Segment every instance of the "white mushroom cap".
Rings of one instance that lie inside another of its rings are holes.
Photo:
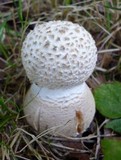
[[[95,112],[95,103],[91,92],[89,88],[85,83],[82,84],[68,89],[55,89],[39,88],[37,85],[33,84],[27,94],[24,101],[24,110],[26,118],[29,124],[36,130],[40,132],[44,131],[47,129],[51,130],[50,134],[55,135],[75,136],[77,133],[81,133],[85,131],[89,126],[91,122],[93,119]]]
[[[32,83],[34,83],[41,87],[55,88],[73,86],[80,84],[86,81],[93,71],[96,63],[97,57],[96,51],[97,51],[94,40],[93,39],[89,32],[86,31],[83,27],[68,21],[51,21],[43,24],[38,24],[27,36],[23,44],[22,51],[22,61],[28,77]]]

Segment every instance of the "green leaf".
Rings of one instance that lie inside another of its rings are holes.
[[[70,5],[72,2],[72,0],[64,0],[64,5]]]
[[[115,83],[108,84],[104,84],[102,85],[94,91],[94,95],[96,103],[97,110],[103,115],[109,118],[113,118],[111,119],[117,118],[121,118],[121,83],[117,82],[113,82]]]
[[[3,42],[5,35],[4,33],[6,25],[6,21],[4,21],[0,26],[0,41]]]
[[[102,160],[121,160],[121,140],[117,139],[119,140],[115,139],[103,139],[101,142],[102,151],[104,155],[104,159]]]
[[[121,11],[121,6],[118,7],[120,8],[118,8],[114,6],[115,7],[111,6],[107,5],[109,6],[104,5],[105,8],[114,9],[112,10],[117,10]]]
[[[116,132],[121,133],[121,119],[116,119],[114,120],[113,120],[109,122],[105,125],[105,128],[109,128]]]
[[[105,12],[106,22],[106,26],[108,30],[109,32],[111,28],[112,13],[111,15],[111,13],[109,7],[107,7]],[[106,1],[105,4],[108,6],[110,6],[110,2]]]

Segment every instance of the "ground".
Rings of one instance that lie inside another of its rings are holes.
[[[87,81],[87,83],[93,92],[102,84],[117,81],[121,81],[121,6],[121,2],[118,0],[100,1],[82,0],[84,1],[74,0],[35,0],[37,1],[29,0],[0,0],[0,72],[0,159],[5,160],[36,160],[47,159],[58,160],[62,159],[85,160],[100,160],[104,157],[100,143],[101,139],[104,137],[111,137],[117,134],[108,130],[103,127],[107,120],[107,119],[97,111],[93,122],[88,131],[76,139],[70,138],[49,137],[47,134],[39,134],[32,129],[27,123],[24,116],[22,102],[23,104],[23,99],[30,85],[30,83],[26,76],[21,60],[21,48],[23,40],[29,31],[34,28],[35,24],[39,21],[41,23],[52,20],[68,20],[83,26],[91,33],[96,42],[96,45],[98,49],[98,61],[95,70],[91,76]]]

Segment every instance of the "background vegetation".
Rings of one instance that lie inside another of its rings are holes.
[[[67,159],[78,160],[121,160],[121,140],[120,136],[121,132],[121,53],[121,0],[81,0],[35,0],[0,0],[0,159],[3,160],[59,160]],[[93,74],[87,81],[88,85],[91,87],[95,97],[97,110],[95,118],[87,132],[84,133],[81,137],[77,137],[76,140],[72,138],[69,139],[56,137],[49,137],[46,133],[38,134],[26,123],[22,108],[22,100],[30,85],[22,66],[21,61],[21,48],[22,42],[27,33],[32,29],[38,21],[41,23],[51,20],[68,20],[82,25],[91,33],[95,40],[98,50],[98,58],[97,65]]]

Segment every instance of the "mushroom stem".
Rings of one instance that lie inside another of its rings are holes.
[[[81,85],[78,85],[74,87],[69,88],[51,89],[43,87],[41,87],[41,88],[34,84],[32,84],[24,100],[24,112],[26,116],[26,118],[29,124],[36,130],[40,132],[44,131],[48,129],[50,134],[58,136],[62,135],[67,136],[75,136],[75,135],[83,132],[88,128],[90,124],[93,119],[95,112],[95,104],[93,96],[89,88],[86,83],[82,83]]]

